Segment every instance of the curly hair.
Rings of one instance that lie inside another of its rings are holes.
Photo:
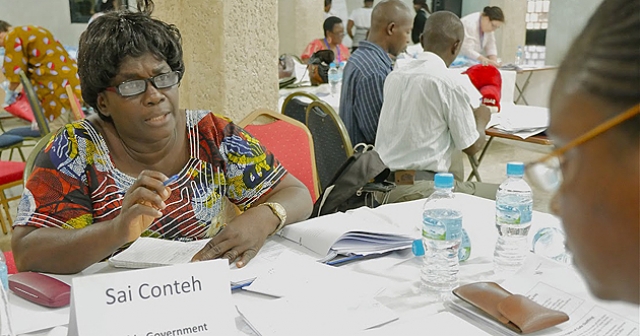
[[[137,0],[138,12],[125,9],[108,12],[96,19],[82,34],[80,38],[78,53],[78,73],[80,80],[83,100],[98,112],[101,118],[108,120],[109,118],[100,113],[97,103],[98,94],[102,92],[107,88],[114,85],[113,80],[118,73],[124,59],[128,57],[137,58],[149,53],[159,60],[166,61],[172,70],[184,74],[184,65],[180,31],[176,26],[151,17],[154,5],[152,0]]]
[[[640,2],[633,0],[605,0],[595,12],[569,50],[558,71],[558,79],[555,84],[552,92],[563,86],[570,85],[588,94],[596,97],[621,110],[640,103],[640,14]],[[640,116],[625,122],[623,129],[636,138],[640,132]]]

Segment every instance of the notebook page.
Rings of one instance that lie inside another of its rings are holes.
[[[109,259],[110,264],[115,267],[132,268],[141,268],[186,263],[190,262],[192,257],[205,246],[208,240],[200,240],[189,242],[183,242],[166,240],[154,238],[140,237],[129,248],[117,255]]]

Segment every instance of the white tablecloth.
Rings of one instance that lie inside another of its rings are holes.
[[[416,258],[400,263],[391,257],[377,258],[340,266],[354,271],[379,276],[390,280],[392,285],[376,298],[382,303],[400,315],[400,323],[422,318],[446,310],[442,302],[434,302],[432,298],[419,293],[421,260]],[[493,249],[498,235],[494,224],[495,202],[464,194],[455,194],[460,202],[464,204],[463,227],[467,230],[472,244],[470,260],[461,263],[459,276],[461,284],[482,280],[502,280],[493,273],[492,262]],[[417,229],[417,225],[421,220],[421,211],[424,200],[382,206],[372,210],[376,215],[386,219],[390,219],[397,225]],[[552,215],[534,211],[530,237],[540,228],[549,226],[557,227],[561,224],[558,219]],[[233,294],[234,303],[256,302],[260,300],[269,300],[267,297],[249,292],[241,291]],[[80,274],[82,275],[117,271],[103,262],[92,266]],[[278,237],[272,237],[277,242],[299,251],[305,251],[314,257],[318,256],[296,244]],[[235,319],[240,335],[253,334],[238,314]],[[14,325],[23,325],[29,321],[39,317],[36,313],[29,316],[14,316]],[[54,330],[36,332],[28,335],[64,335],[59,327]],[[13,296],[10,301],[14,304],[26,304],[20,298]],[[71,276],[59,276],[63,280],[70,281]],[[274,318],[285,318],[274,311]]]

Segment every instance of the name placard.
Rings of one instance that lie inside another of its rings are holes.
[[[234,321],[234,311],[229,283],[229,267],[226,259],[130,271],[80,277],[72,279],[71,306],[71,315],[69,325],[69,336],[83,335],[102,336],[165,336],[192,335],[196,336],[215,335],[232,335],[237,333]]]

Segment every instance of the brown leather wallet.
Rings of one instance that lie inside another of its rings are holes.
[[[453,294],[461,299],[486,313],[506,327],[519,333],[524,334],[535,332],[541,330],[560,324],[569,320],[568,315],[563,312],[544,307],[536,303],[525,296],[512,294],[494,282],[478,282],[461,286],[453,290]]]

